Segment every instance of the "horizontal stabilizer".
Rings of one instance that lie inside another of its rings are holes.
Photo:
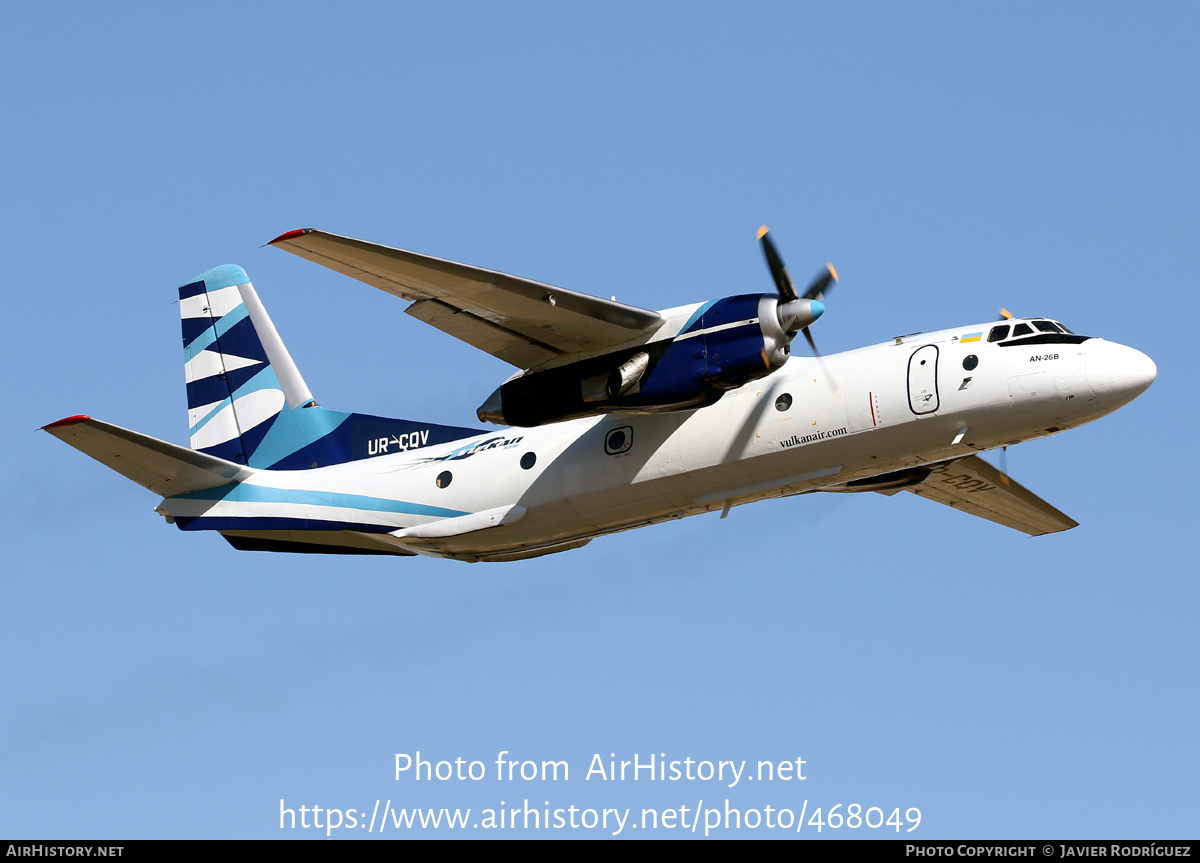
[[[912,493],[1033,536],[1064,531],[1078,526],[1077,522],[1022,486],[978,456],[969,457],[935,467],[925,480],[906,489]]]
[[[222,486],[252,476],[254,470],[232,462],[84,416],[74,416],[44,426],[44,430],[129,479],[165,497]]]

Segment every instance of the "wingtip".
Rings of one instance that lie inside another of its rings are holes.
[[[67,426],[89,421],[91,418],[85,415],[78,415],[64,418],[41,427],[41,430],[49,430],[55,428]]]
[[[311,233],[316,229],[308,228],[304,228],[286,232],[269,241],[267,245],[272,245],[301,236]]]

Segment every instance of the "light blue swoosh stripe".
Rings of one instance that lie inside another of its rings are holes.
[[[303,490],[279,489],[241,483],[178,495],[170,499],[276,503],[303,504],[396,513],[443,517],[455,517],[470,514],[463,511],[402,501],[352,494]]]
[[[718,300],[710,300],[699,307],[688,320],[680,331],[680,334],[684,334],[691,327],[702,317],[705,312],[715,304]]]
[[[244,304],[240,304],[228,312],[188,345],[184,348],[185,362],[191,359],[213,344],[219,335],[223,335],[234,325],[248,316],[248,310]]]

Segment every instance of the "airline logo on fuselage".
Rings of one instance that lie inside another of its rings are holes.
[[[523,436],[508,438],[501,436],[496,436],[457,449],[443,456],[430,459],[430,461],[438,461],[459,460],[467,458],[480,452],[498,449],[510,449],[517,446],[523,440]]]

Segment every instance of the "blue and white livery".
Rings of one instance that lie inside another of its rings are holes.
[[[600,535],[774,497],[814,492],[907,491],[1035,536],[1068,529],[1077,523],[981,459],[979,453],[1088,423],[1132,400],[1155,380],[1155,363],[1134,349],[1073,333],[1053,318],[1027,318],[898,337],[886,343],[828,356],[793,357],[789,346],[801,332],[816,351],[809,327],[821,317],[837,272],[827,266],[803,294],[796,290],[764,228],[760,235],[777,294],[746,294],[654,312],[487,270],[307,229],[283,235],[272,243],[410,301],[408,313],[516,365],[519,371],[482,403],[479,419],[510,426],[487,431],[329,410],[318,405],[242,268],[226,265],[211,270],[179,288],[190,447],[182,447],[81,415],[49,424],[45,430],[163,497],[156,510],[183,531],[216,530],[238,549],[356,554],[425,555],[471,561],[515,560],[580,547]]]

